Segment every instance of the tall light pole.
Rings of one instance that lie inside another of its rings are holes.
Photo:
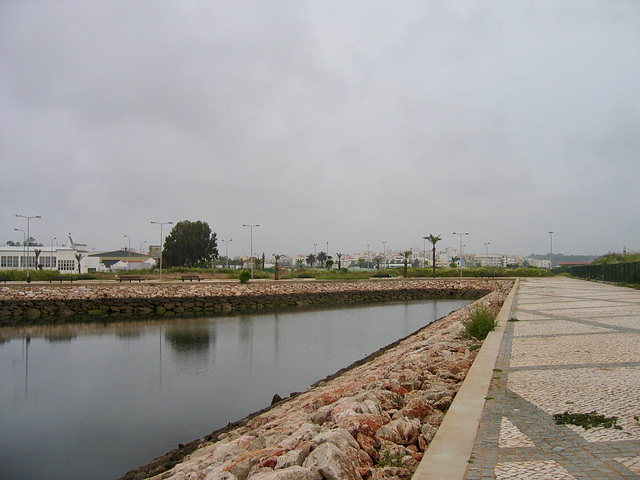
[[[249,227],[250,229],[250,254],[251,266],[250,264],[251,270],[251,279],[255,278],[254,277],[253,266],[253,259],[252,261],[253,253],[253,242],[252,237],[253,239],[252,232],[254,227],[258,227],[261,226],[257,224],[255,225],[251,225],[243,224],[243,227]]]
[[[317,243],[314,243],[314,259],[312,267],[315,267],[315,263],[317,256]]]
[[[160,222],[152,221],[149,223],[153,224],[157,224],[160,225],[160,283],[162,280],[162,263],[163,241],[163,236],[162,232],[163,228],[164,227],[162,226],[167,224],[172,226],[173,222]]]
[[[386,263],[386,245],[387,241],[383,241],[382,244],[383,242],[383,254],[384,260]],[[388,269],[388,264],[387,267]]]
[[[23,266],[26,265],[24,262],[26,262],[25,247],[26,249],[26,234],[25,230],[14,228],[15,231],[21,231],[23,234],[23,245],[22,243],[23,248]]]
[[[124,237],[128,238],[128,263],[127,270],[130,270],[130,266],[131,248],[131,238],[130,236],[125,234]]]
[[[462,236],[469,235],[469,233],[467,232],[463,233],[459,233],[453,232],[454,235],[459,235],[460,243],[460,247],[459,252],[461,257],[460,260],[460,277],[462,277],[463,268],[462,263],[463,262],[462,255]]]
[[[149,243],[146,241],[142,241],[140,244],[140,248],[139,252],[142,253],[143,253],[142,248],[143,248],[143,244],[145,243]]]
[[[226,240],[222,239],[221,241],[226,243],[226,253],[225,258],[226,256],[226,260],[227,268],[229,265],[228,246],[228,243],[234,240],[232,239]]]
[[[27,233],[26,235],[27,239],[27,243],[26,260],[27,264],[26,279],[29,284],[31,281],[29,271],[29,258],[30,234],[30,219],[35,218],[43,218],[39,215],[33,216],[27,216],[16,214],[15,217],[26,218],[27,220]]]
[[[424,236],[423,239],[423,268],[426,268],[426,240],[430,237]]]
[[[53,271],[53,263],[52,259],[53,251],[53,242],[58,238],[56,237],[55,237],[51,239],[51,243],[50,258],[50,267]]]
[[[549,233],[550,238],[549,242],[550,240],[550,252],[551,256],[553,254],[552,243],[552,235],[554,232],[552,231],[547,232]]]
[[[488,264],[488,246],[490,243],[491,242],[486,242],[484,243],[485,247],[485,266],[489,265]]]
[[[370,267],[370,244],[367,244],[367,268],[369,271]]]

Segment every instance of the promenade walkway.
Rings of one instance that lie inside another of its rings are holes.
[[[470,385],[466,393],[464,384],[449,413],[415,475],[413,480],[458,479],[475,480],[504,479],[640,479],[640,291],[598,283],[557,277],[545,279],[522,279],[507,311],[501,313],[501,327],[487,339],[478,357],[482,361],[475,372],[469,371]],[[566,413],[592,413],[617,417],[617,428],[589,428],[556,424],[554,415]],[[474,395],[484,397],[484,408],[476,409]],[[482,380],[488,376],[488,385],[482,386]]]

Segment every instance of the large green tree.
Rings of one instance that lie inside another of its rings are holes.
[[[214,260],[218,254],[216,237],[216,233],[211,232],[209,225],[205,222],[199,221],[193,222],[186,220],[176,223],[168,236],[166,237],[163,250],[163,261],[167,266],[174,267],[180,266],[195,267]]]

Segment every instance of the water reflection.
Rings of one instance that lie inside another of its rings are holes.
[[[117,478],[131,468],[145,463],[182,443],[201,437],[216,429],[268,405],[275,393],[283,397],[292,392],[305,390],[313,383],[469,302],[437,300],[318,311],[301,311],[241,316],[91,324],[0,328],[0,478],[4,480],[62,478],[70,479]]]

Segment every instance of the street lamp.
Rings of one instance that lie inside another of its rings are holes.
[[[128,261],[127,270],[130,270],[131,244],[131,238],[130,236],[125,234],[124,237],[128,238]]]
[[[547,232],[549,233],[550,239],[550,254],[553,255],[552,242],[552,235],[554,232],[552,231]]]
[[[423,268],[426,268],[426,240],[430,237],[424,236],[423,239]]]
[[[232,241],[233,241],[233,239],[225,240],[223,239],[220,241],[225,242],[226,242],[226,267],[230,266],[229,265],[228,247],[228,243]]]
[[[488,246],[490,243],[491,242],[486,242],[484,243],[485,247],[485,266],[489,265],[488,264]]]
[[[243,224],[243,227],[249,227],[250,229],[250,252],[253,252],[253,242],[252,238],[253,238],[252,232],[254,227],[258,227],[261,226],[257,224],[255,225],[251,225]],[[253,268],[253,262],[252,258],[250,258],[251,275],[251,279],[255,278],[254,277]],[[253,253],[249,256],[252,257]]]
[[[386,264],[386,245],[387,241],[383,241],[383,253],[384,261]],[[388,265],[387,263],[387,267],[388,269]]]
[[[57,239],[57,237],[55,237],[51,239],[51,243],[50,258],[50,267],[53,271],[53,263],[52,259],[53,251],[53,241]]]
[[[316,268],[315,267],[315,263],[317,255],[317,243],[314,243],[314,258],[312,267]]]
[[[460,277],[462,277],[462,268],[463,270],[462,263],[463,262],[462,255],[462,236],[467,235],[468,237],[469,233],[467,232],[463,233],[459,233],[453,232],[454,235],[459,235],[460,241],[460,247],[459,252],[461,257],[460,260]]]
[[[156,224],[160,225],[160,234],[161,232],[160,239],[160,283],[162,280],[162,262],[163,242],[163,236],[162,231],[165,224],[171,225],[174,223],[172,222],[159,222],[151,221],[151,224]]]
[[[370,263],[370,244],[367,244],[367,269],[369,270],[371,266]]]
[[[26,254],[27,268],[26,279],[29,284],[31,281],[29,273],[29,255],[30,237],[30,231],[29,227],[30,223],[30,219],[35,218],[43,218],[39,215],[33,216],[27,216],[16,214],[15,217],[26,218],[27,220],[27,231],[26,235],[27,239],[27,249]]]
[[[23,234],[23,256],[23,266],[27,264],[25,264],[26,260],[25,252],[26,244],[26,234],[25,230],[14,228],[15,231],[21,231]]]
[[[140,253],[143,253],[142,248],[143,248],[143,244],[148,242],[146,241],[142,241],[140,244]]]

